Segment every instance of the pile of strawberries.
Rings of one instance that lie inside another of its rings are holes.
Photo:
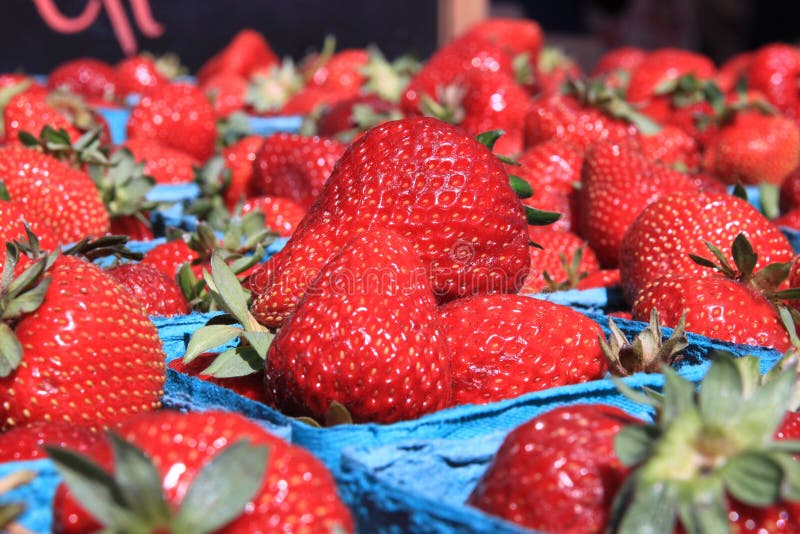
[[[353,531],[354,522],[325,466],[305,450],[287,444],[235,412],[180,413],[160,409],[168,363],[151,316],[172,317],[199,311],[222,312],[192,335],[184,356],[168,366],[227,388],[309,424],[396,423],[462,404],[485,404],[561,386],[640,372],[665,372],[664,395],[629,393],[656,410],[653,424],[593,404],[558,408],[511,433],[468,503],[534,529],[555,532],[631,531],[646,523],[654,532],[797,531],[800,521],[794,383],[800,309],[800,263],[784,233],[800,227],[800,48],[778,42],[718,66],[700,54],[677,50],[610,50],[588,74],[566,56],[544,46],[542,31],[534,21],[494,19],[480,23],[421,63],[403,57],[391,62],[373,48],[336,51],[333,40],[299,63],[279,58],[259,33],[244,29],[190,79],[148,55],[129,58],[114,66],[90,59],[73,60],[51,71],[45,84],[21,74],[0,74],[0,231],[4,238],[0,292],[0,461],[52,457],[64,479],[53,504],[55,531],[256,532],[281,529]],[[667,366],[680,359],[686,331],[733,343],[770,347],[789,355],[775,374],[759,378],[757,359],[719,357],[699,393]],[[608,342],[597,322],[571,308],[529,296],[537,293],[592,288],[619,290],[628,306],[614,315],[650,323],[636,340],[627,340],[614,325]],[[171,230],[141,258],[124,249],[125,239],[154,240],[153,214],[166,207],[148,199],[154,187],[195,183],[201,194],[178,207],[193,220],[194,232]],[[253,136],[243,116],[304,115],[302,131]],[[101,109],[130,107],[125,142],[113,146]],[[264,251],[281,236],[289,240],[269,259]],[[745,197],[760,187],[761,211]],[[660,326],[676,328],[665,341]]]

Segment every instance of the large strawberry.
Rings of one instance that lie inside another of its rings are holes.
[[[213,154],[217,136],[215,111],[210,101],[198,88],[186,83],[175,83],[155,88],[141,99],[132,110],[127,127],[128,138],[143,137],[154,139],[166,145],[190,154],[201,162],[206,160]]]
[[[679,191],[695,191],[699,188],[685,174],[650,161],[639,152],[621,145],[598,144],[588,153],[583,172],[581,187],[578,192],[577,233],[586,239],[604,267],[616,267],[620,261],[619,254],[623,236],[628,227],[645,207],[662,196]]]
[[[226,47],[207,61],[200,69],[198,73],[198,80],[202,83],[213,76],[220,73],[233,73],[247,78],[255,71],[269,68],[279,64],[279,59],[263,36],[258,32],[252,29],[243,29],[237,33]]]
[[[69,451],[50,449],[50,454],[63,473],[65,482],[57,490],[53,505],[54,531],[65,534],[100,530],[129,531],[136,525],[144,532],[183,532],[243,534],[273,530],[304,532],[353,532],[354,526],[349,511],[339,498],[333,477],[323,464],[304,449],[289,444],[239,414],[217,411],[189,413],[162,411],[132,418],[86,450],[85,456]],[[105,470],[113,471],[104,477],[104,486],[86,485],[85,481]],[[125,476],[132,472],[146,474],[138,477]]]
[[[153,410],[159,406],[164,382],[164,353],[156,329],[139,303],[125,293],[112,278],[96,266],[74,256],[49,256],[41,258],[21,275],[22,280],[16,284],[5,307],[2,386],[0,409],[3,429],[40,421],[60,421],[97,428],[113,425],[133,414]],[[14,299],[28,298],[28,305],[14,305]],[[40,274],[49,265],[41,285],[36,285]]]
[[[109,216],[94,182],[86,173],[71,168],[54,158],[31,149],[20,146],[10,146],[0,149],[0,176],[12,199],[24,199],[29,216],[41,220],[55,231],[60,242],[67,243],[77,241],[87,236],[101,236],[108,232],[110,223]]]
[[[568,307],[528,297],[516,295],[495,294],[475,296],[451,302],[440,309],[440,317],[452,357],[453,390],[454,404],[481,404],[493,402],[552,387],[598,379],[604,374],[606,367],[598,339],[601,333],[598,324]]]
[[[48,78],[48,88],[53,89],[64,89],[70,92],[81,95],[90,101],[111,103],[118,98],[117,75],[113,67],[102,61],[89,58],[78,58],[63,63],[54,69]]]
[[[673,273],[690,275],[697,277],[711,274],[708,270],[692,261],[689,254],[707,256],[706,240],[725,252],[728,262],[732,261],[731,245],[739,232],[746,235],[758,257],[755,267],[756,272],[771,263],[791,261],[793,255],[792,248],[779,229],[762,215],[750,204],[742,199],[725,194],[705,192],[701,193],[677,193],[664,196],[646,207],[629,227],[621,242],[620,266],[623,283],[623,294],[628,302],[632,303],[639,291],[651,282],[664,275]]]
[[[522,205],[511,188],[501,163],[488,149],[456,128],[435,119],[414,118],[386,123],[367,132],[351,145],[336,165],[319,198],[276,259],[274,282],[255,298],[252,309],[259,320],[270,325],[279,325],[292,310],[311,280],[310,274],[319,270],[347,241],[382,224],[411,240],[425,267],[433,290],[442,301],[475,293],[517,292],[528,272],[527,227]]]
[[[424,269],[410,242],[394,232],[374,226],[369,232],[356,237],[325,265],[271,344],[266,363],[266,389],[272,403],[286,413],[294,415],[309,415],[322,421],[333,400],[345,406],[355,422],[373,421],[387,423],[414,418],[449,406],[451,401],[450,356],[444,336],[439,327],[434,296],[424,274]]]

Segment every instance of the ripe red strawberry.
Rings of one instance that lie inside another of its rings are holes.
[[[0,173],[11,198],[24,199],[28,216],[42,221],[54,230],[59,241],[64,244],[77,241],[87,236],[103,236],[109,231],[109,216],[96,187],[91,178],[85,173],[71,168],[54,158],[34,150],[19,146],[0,147]]]
[[[700,162],[700,152],[698,142],[684,130],[671,124],[667,124],[662,127],[661,131],[651,135],[643,135],[639,137],[639,145],[643,154],[649,159],[667,165],[681,164],[688,169],[694,169],[698,167]]]
[[[315,122],[316,134],[322,137],[336,138],[341,141],[349,141],[366,130],[389,120],[400,118],[400,113],[395,104],[373,94],[365,94],[342,100],[325,108]]]
[[[137,137],[126,140],[122,146],[131,151],[135,160],[145,164],[144,173],[153,177],[158,184],[173,184],[190,183],[194,180],[195,170],[201,163],[192,155],[179,149],[174,148],[155,138]]]
[[[495,294],[491,295],[479,295],[451,302],[440,309],[440,318],[452,356],[452,367],[454,404],[485,404],[548,388],[598,379],[605,373],[606,363],[597,338],[601,332],[598,324],[568,307],[520,295]]]
[[[143,137],[154,139],[168,146],[186,152],[202,162],[208,159],[214,152],[217,132],[215,112],[209,100],[197,87],[183,83],[176,83],[156,88],[148,94],[143,96],[133,109],[127,127],[127,138]]]
[[[71,140],[75,141],[80,137],[81,133],[61,112],[46,102],[46,94],[33,91],[27,91],[13,97],[3,109],[4,129],[7,142],[17,142],[19,132],[28,132],[35,136],[39,135],[45,125],[49,125],[55,129],[62,129],[67,132]]]
[[[780,227],[786,227],[791,228],[796,230],[800,230],[800,209],[796,209],[785,213],[778,217],[772,220],[773,224]]]
[[[602,269],[589,274],[578,282],[575,289],[587,289],[604,287],[608,288],[619,285],[621,280],[619,269]]]
[[[122,98],[133,94],[142,95],[147,93],[153,89],[169,83],[169,79],[159,70],[156,61],[150,56],[141,54],[129,57],[122,60],[115,66],[115,71],[117,83],[117,91]]]
[[[543,41],[542,29],[538,23],[532,20],[495,17],[479,22],[470,27],[464,34],[464,40],[489,42],[499,47],[511,57],[521,54],[527,54],[530,59],[534,60],[538,57]]]
[[[625,46],[612,49],[603,54],[595,65],[591,75],[594,77],[602,76],[608,85],[615,88],[626,89],[630,80],[632,73],[644,60],[647,54],[645,51],[638,47]]]
[[[319,198],[278,257],[274,283],[254,299],[253,314],[266,325],[278,325],[290,313],[310,282],[308,274],[319,269],[352,237],[382,224],[411,240],[425,267],[434,293],[443,301],[476,293],[517,292],[528,272],[527,227],[521,204],[509,185],[502,164],[487,148],[455,127],[432,118],[414,118],[386,123],[367,132],[351,145],[336,165]]]
[[[150,411],[159,407],[164,383],[164,353],[156,329],[139,303],[125,293],[112,278],[96,266],[74,256],[59,256],[46,275],[51,281],[45,292],[41,305],[32,312],[23,314],[13,326],[13,333],[22,348],[21,364],[12,367],[8,375],[0,379],[0,418],[3,430],[40,421],[59,421],[96,428],[111,426],[135,413]]]
[[[144,263],[127,263],[116,265],[106,271],[113,278],[134,298],[142,305],[150,316],[170,317],[190,313],[190,307],[174,277],[170,277],[151,265]]]
[[[349,98],[353,95],[345,95],[339,94],[336,90],[320,86],[305,86],[287,98],[284,104],[280,107],[279,111],[281,115],[307,115],[319,112],[325,106],[331,106],[341,101]]]
[[[780,43],[774,43],[763,47],[753,52],[747,72],[747,80],[750,88],[757,90],[766,95],[768,101],[787,117],[800,118],[800,94],[796,81],[800,73],[800,51],[796,46]]]
[[[781,185],[779,192],[779,205],[781,212],[788,212],[800,207],[800,166],[787,176]]]
[[[355,96],[366,80],[361,71],[367,64],[369,60],[369,53],[364,49],[347,49],[328,55],[324,53],[310,57],[303,67],[302,72],[309,86],[323,87],[344,98]]]
[[[585,277],[601,269],[595,254],[583,239],[573,233],[554,230],[549,228],[529,227],[530,240],[543,248],[531,246],[530,251],[531,264],[529,273],[521,290],[522,293],[537,293],[542,291],[574,288]]]
[[[581,78],[582,74],[580,67],[575,60],[558,48],[552,47],[545,47],[540,53],[536,62],[534,75],[532,83],[526,84],[531,94],[544,96],[559,93],[566,82]]]
[[[200,69],[197,75],[198,81],[202,84],[214,75],[221,73],[232,73],[248,78],[254,71],[269,68],[280,63],[279,59],[263,36],[257,31],[250,29],[243,29],[237,33],[226,47],[207,61]]]
[[[245,106],[245,99],[248,89],[248,80],[240,75],[231,73],[220,73],[205,80],[201,87],[203,91],[209,98],[213,104],[214,109],[218,117],[226,117],[234,112],[244,110]]]
[[[626,93],[628,100],[632,103],[643,107],[642,112],[659,122],[663,122],[669,117],[671,106],[670,97],[660,94],[666,84],[683,76],[693,74],[701,80],[709,79],[714,76],[716,72],[713,62],[705,56],[695,53],[677,49],[665,48],[649,53],[633,72]]]
[[[225,160],[225,165],[230,171],[230,182],[227,189],[223,192],[225,203],[229,210],[233,209],[237,203],[245,197],[247,189],[254,173],[254,162],[264,143],[264,138],[256,135],[249,135],[222,150],[222,155]]]
[[[614,439],[624,425],[635,422],[634,418],[618,408],[599,404],[577,404],[553,409],[516,428],[507,436],[489,467],[468,499],[467,504],[532,529],[556,533],[573,533],[602,532],[607,524],[613,499],[623,482],[628,470],[621,463],[614,451]]]
[[[323,268],[274,339],[267,354],[266,377],[267,395],[278,409],[290,415],[308,415],[322,421],[333,400],[345,406],[355,422],[373,422],[388,423],[410,419],[450,406],[451,398],[450,355],[438,322],[435,298],[425,277],[422,264],[410,241],[391,231],[376,226],[346,244]]]
[[[68,448],[82,452],[89,448],[96,442],[100,435],[88,428],[60,421],[54,422],[40,422],[25,426],[18,426],[0,434],[0,462],[7,462],[40,459],[47,456],[43,446],[55,446],[61,448]]]
[[[38,239],[41,250],[52,251],[58,247],[59,241],[54,230],[45,222],[30,214],[24,203],[12,201],[0,201],[0,241],[7,243],[18,240],[23,240],[27,238],[26,231],[26,225]],[[0,265],[5,265],[6,249],[4,245],[0,250]]]
[[[731,245],[738,234],[744,232],[758,256],[756,271],[771,263],[791,261],[793,254],[790,244],[777,227],[763,216],[748,202],[726,194],[708,193],[677,193],[662,197],[645,208],[630,226],[622,241],[620,265],[624,297],[630,303],[645,286],[660,277],[672,273],[689,275],[696,277],[708,275],[711,271],[693,262],[689,254],[708,257],[708,249],[703,242],[707,240],[724,252],[728,260],[732,262]]]
[[[253,163],[253,175],[250,183],[248,196],[263,195],[289,198],[305,208],[309,208],[320,194],[335,164],[345,151],[346,146],[338,141],[315,136],[311,137],[288,133],[277,133],[265,139]]]
[[[800,129],[794,120],[780,116],[766,115],[756,111],[737,113],[731,122],[721,127],[707,147],[704,156],[704,165],[707,170],[729,183],[755,184],[765,182],[779,185],[800,163]]]
[[[662,196],[679,191],[695,191],[699,188],[684,174],[652,162],[636,151],[619,145],[599,144],[588,152],[583,172],[582,185],[578,192],[577,233],[586,239],[604,267],[616,267],[620,260],[619,254],[623,236],[628,227],[645,207]]]
[[[179,238],[157,245],[147,252],[141,262],[143,264],[152,266],[170,278],[174,278],[181,266],[185,263],[192,262],[200,257],[199,253],[191,248],[184,239]],[[198,268],[194,274],[200,275],[203,272]]]
[[[180,357],[168,362],[168,367],[180,373],[186,374],[231,390],[242,396],[261,403],[267,403],[268,399],[265,393],[263,374],[255,373],[239,377],[220,378],[203,373],[218,355],[214,353],[204,353],[187,364]]]
[[[161,491],[171,513],[158,516],[150,509],[136,508],[136,499],[125,499],[120,507],[129,506],[128,513],[145,522],[147,531],[170,531],[181,504],[191,507],[180,514],[197,521],[198,511],[205,520],[194,524],[209,527],[208,521],[219,521],[219,516],[226,517],[212,531],[233,534],[289,529],[298,532],[353,532],[354,526],[349,511],[339,498],[333,477],[323,464],[304,449],[289,444],[239,414],[216,411],[189,413],[163,411],[132,418],[115,430],[120,439],[140,449],[142,457],[151,462],[158,476],[150,488],[141,478],[122,486],[129,492],[157,496]],[[100,530],[100,526],[75,497],[85,497],[87,508],[92,509],[92,495],[82,492],[74,493],[62,484],[57,490],[53,506],[54,530],[65,534]],[[104,438],[88,449],[85,454],[105,469],[121,468],[113,458],[122,446]],[[239,481],[224,479],[236,476],[246,479],[254,491],[230,503],[230,490],[213,499],[216,510],[202,510],[203,494],[207,500],[215,487],[232,488]],[[231,454],[237,455],[220,475],[204,482],[198,479],[208,464]],[[113,530],[130,526],[122,519],[119,525],[106,525]],[[235,465],[237,461],[247,465]]]
[[[93,102],[113,102],[118,98],[117,77],[115,70],[111,65],[99,60],[88,58],[79,58],[62,63],[51,72],[48,78],[48,86],[51,90],[58,89],[65,89],[73,93],[80,95]]]
[[[285,237],[291,235],[306,214],[306,210],[295,202],[289,199],[280,197],[261,196],[259,197],[252,197],[244,201],[242,208],[242,215],[258,210],[264,214],[265,218],[265,227],[269,228],[281,236]]]

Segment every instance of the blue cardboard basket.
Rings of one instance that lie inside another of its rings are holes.
[[[612,312],[628,310],[629,306],[625,303],[620,286],[606,287],[580,290],[576,289],[526,295],[531,297],[570,307],[582,312],[607,314]]]
[[[302,125],[303,117],[299,115],[266,117],[254,116],[248,116],[248,121],[250,128],[255,135],[266,136],[281,132],[297,133]]]
[[[130,117],[130,109],[126,107],[117,108],[107,107],[98,107],[97,112],[105,119],[108,124],[111,136],[112,143],[117,144],[123,143],[126,139],[126,130],[128,121]]]

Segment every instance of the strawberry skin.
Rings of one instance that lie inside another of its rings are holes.
[[[183,239],[178,239],[157,245],[147,252],[141,262],[142,264],[151,265],[170,278],[174,278],[182,264],[193,261],[199,258],[199,253],[191,249]]]
[[[451,302],[440,309],[440,318],[452,355],[453,392],[455,404],[485,404],[548,388],[598,379],[605,373],[606,365],[598,340],[601,331],[597,323],[568,307],[518,295],[495,294],[475,296]]]
[[[589,275],[601,269],[595,254],[583,239],[573,233],[554,230],[547,227],[529,227],[530,240],[543,248],[531,246],[530,251],[531,268],[520,293],[537,293],[548,288],[548,284],[544,277],[545,271],[554,283],[559,284],[569,282],[570,273],[566,270],[578,250],[582,248],[581,260],[576,271],[573,275]]]
[[[792,346],[787,333],[773,305],[760,294],[735,281],[714,275],[703,277],[687,274],[668,274],[644,286],[633,304],[632,315],[634,320],[647,321],[652,309],[656,309],[664,326],[674,327],[686,311],[686,330],[716,339],[742,344],[770,347],[786,352]]]
[[[186,83],[178,83],[156,88],[140,100],[132,110],[130,119],[127,126],[127,138],[144,137],[154,139],[166,145],[187,153],[203,162],[213,155],[217,135],[215,110],[209,100],[198,88]]]
[[[289,198],[308,210],[319,195],[335,164],[345,151],[346,145],[332,139],[288,133],[277,133],[265,139],[262,146],[255,159],[253,166],[253,174],[250,184],[250,196],[263,195]]]
[[[44,126],[48,125],[58,130],[62,129],[66,131],[73,142],[80,137],[81,132],[69,122],[64,115],[46,101],[46,94],[29,90],[12,97],[3,110],[4,126],[5,135],[8,142],[18,142],[18,133],[24,131],[38,137]]]
[[[136,161],[145,163],[144,173],[154,178],[157,184],[174,184],[191,183],[195,176],[194,168],[200,166],[199,162],[194,156],[181,150],[173,148],[156,139],[143,137],[126,140],[123,146],[131,151]]]
[[[410,240],[421,257],[435,294],[442,301],[477,293],[517,292],[529,270],[527,227],[521,203],[509,186],[503,166],[488,149],[453,126],[432,118],[413,118],[389,122],[368,131],[351,145],[336,165],[319,198],[277,258],[275,282],[253,300],[252,313],[264,324],[277,327],[290,312],[310,282],[309,273],[316,272],[352,237],[380,225],[384,225]]]
[[[7,462],[39,459],[48,457],[42,445],[65,447],[82,452],[89,448],[99,438],[99,434],[87,428],[63,422],[40,422],[25,426],[15,427],[8,431],[0,433],[0,462]]]
[[[470,27],[465,34],[465,39],[477,42],[488,42],[498,46],[511,57],[521,54],[527,54],[530,60],[535,60],[538,56],[543,44],[543,34],[540,25],[532,20],[510,18],[494,17],[482,21]]]
[[[151,265],[144,263],[128,263],[118,265],[108,269],[107,273],[119,283],[121,287],[125,290],[142,305],[150,316],[170,317],[190,313],[190,307],[174,277],[170,277]]]
[[[113,102],[117,96],[117,76],[113,67],[102,61],[89,58],[78,58],[64,63],[54,69],[48,77],[48,89],[65,89],[71,92],[82,96],[91,101],[106,101]]]
[[[115,67],[115,71],[119,96],[125,97],[134,94],[144,94],[157,87],[169,83],[169,80],[159,71],[155,61],[150,57],[142,54],[122,59]]]
[[[792,45],[780,43],[774,43],[763,47],[753,52],[747,71],[747,80],[750,88],[757,90],[764,94],[772,105],[787,117],[798,118],[800,98],[796,81],[800,73],[800,49]]]
[[[469,497],[467,503],[486,512],[535,530],[562,534],[583,534],[589,532],[603,532],[608,521],[611,504],[627,473],[614,452],[614,438],[623,426],[636,420],[618,408],[599,404],[557,407],[518,427],[507,436],[489,467]]]
[[[265,216],[265,227],[270,228],[279,235],[283,237],[290,236],[306,214],[306,210],[288,198],[264,196],[248,198],[242,205],[242,216],[252,211],[257,210],[261,211]]]
[[[252,135],[243,138],[221,151],[227,167],[231,173],[230,185],[224,192],[225,203],[229,210],[233,210],[237,202],[243,199],[254,172],[254,162],[264,143],[264,137]]]
[[[226,117],[234,112],[243,110],[245,107],[245,98],[248,88],[248,80],[236,74],[225,73],[221,73],[207,79],[201,87],[203,91],[211,100],[218,117]]]
[[[25,228],[26,224],[39,241],[40,248],[44,251],[52,251],[58,247],[58,239],[54,230],[39,218],[31,216],[23,203],[11,201],[0,201],[0,240],[6,243],[18,240],[23,240],[27,238]],[[5,264],[6,250],[3,246],[0,250],[0,266]]]
[[[338,496],[333,477],[320,461],[303,449],[289,444],[239,414],[217,411],[186,413],[166,410],[144,416],[133,417],[115,429],[119,436],[141,448],[152,461],[162,479],[162,486],[168,502],[175,507],[182,501],[191,483],[206,464],[223,449],[242,440],[247,440],[253,445],[269,446],[269,458],[261,488],[239,516],[217,532],[227,534],[241,534],[271,531],[328,532],[338,527],[345,533],[353,532],[354,526],[349,512]],[[54,502],[54,531],[66,534],[98,530],[98,526],[74,499],[63,484],[57,490]],[[87,454],[103,467],[110,468],[113,464],[109,442],[104,438],[87,450]]]
[[[213,76],[220,73],[233,73],[247,78],[256,70],[269,68],[280,63],[279,59],[263,36],[257,31],[250,29],[243,29],[237,33],[226,47],[206,62],[200,69],[197,75],[200,85]]]
[[[94,182],[86,173],[69,167],[52,157],[21,146],[9,146],[0,149],[0,173],[12,199],[25,199],[26,212],[28,217],[40,220],[54,230],[60,243],[69,243],[77,241],[87,236],[101,236],[108,232],[110,224],[109,216]]]
[[[450,406],[450,358],[444,336],[439,327],[434,296],[431,292],[421,263],[408,240],[391,231],[375,227],[369,232],[353,239],[324,267],[272,342],[267,356],[266,371],[267,394],[274,406],[289,415],[308,415],[322,420],[332,401],[337,401],[347,408],[355,422],[391,423],[416,417]]]
[[[738,234],[744,232],[758,256],[755,272],[771,263],[791,261],[794,254],[788,241],[779,228],[768,220],[746,201],[726,194],[704,193],[678,193],[665,196],[645,208],[630,226],[622,241],[620,270],[623,283],[623,293],[628,303],[633,302],[638,292],[649,283],[664,275],[672,273],[688,274],[698,277],[710,275],[712,271],[695,263],[688,254],[710,258],[711,254],[703,242],[707,240],[716,245],[732,262],[731,245]]]
[[[159,407],[164,381],[164,353],[155,327],[140,304],[126,294],[113,279],[96,266],[71,256],[61,256],[47,274],[53,278],[41,306],[16,324],[14,330],[23,348],[22,364],[7,377],[1,379],[0,411],[3,429],[39,421],[60,421],[97,428],[111,426],[135,413],[154,410]]]

